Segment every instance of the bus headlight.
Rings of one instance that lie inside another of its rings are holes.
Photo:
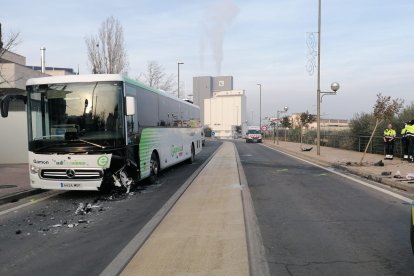
[[[30,173],[33,174],[38,174],[39,170],[39,168],[35,166],[31,165],[30,166]]]

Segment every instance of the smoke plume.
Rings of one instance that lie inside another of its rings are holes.
[[[206,12],[202,22],[202,37],[200,41],[200,63],[203,67],[203,63],[204,51],[207,43],[211,48],[215,64],[217,76],[221,74],[221,67],[223,59],[223,45],[225,33],[236,17],[239,11],[239,9],[234,0],[223,0],[221,1],[217,1],[215,5],[209,7],[208,12]]]

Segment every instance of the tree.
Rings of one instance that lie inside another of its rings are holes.
[[[13,31],[8,35],[4,41],[3,40],[1,24],[0,25],[0,85],[6,83],[12,82],[16,80],[11,80],[4,76],[2,71],[3,71],[1,60],[2,60],[3,56],[6,52],[10,51],[14,48],[21,43],[20,36],[20,32],[13,32]]]
[[[408,121],[411,121],[414,117],[414,103],[409,104],[411,105],[405,107],[401,112],[398,117],[399,123],[400,123],[400,127],[404,127],[404,123]]]
[[[349,123],[350,129],[351,134],[354,136],[367,136],[371,135],[374,125],[373,115],[368,113],[358,113],[354,115],[354,116],[350,121]]]
[[[282,118],[281,125],[284,128],[290,128],[292,126],[292,122],[291,124],[289,116],[285,116]]]
[[[301,147],[302,149],[303,133],[303,127],[308,128],[310,124],[316,121],[316,116],[312,114],[311,114],[307,111],[302,113],[301,113],[300,117],[301,127]]]
[[[165,91],[175,94],[177,91],[175,88],[177,84],[175,81],[176,76],[173,74],[167,75],[163,66],[156,61],[152,60],[147,62],[147,68],[145,73],[141,73],[141,75],[137,79],[145,83],[151,87]]]
[[[401,110],[404,101],[398,98],[392,100],[390,96],[383,96],[380,92],[377,96],[377,100],[373,108],[373,117],[375,120],[375,124],[369,140],[367,144],[363,154],[360,161],[360,165],[362,163],[375,132],[379,124],[386,120],[392,120],[395,115]]]
[[[119,20],[112,17],[109,17],[102,23],[97,35],[91,35],[85,38],[87,49],[88,60],[92,73],[97,74],[113,74],[126,73],[128,66],[127,55],[124,40],[123,29]]]

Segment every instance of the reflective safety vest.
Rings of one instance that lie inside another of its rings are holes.
[[[414,135],[414,125],[407,125],[406,128],[406,136],[410,136],[413,137]]]
[[[387,139],[395,138],[396,134],[396,131],[392,129],[385,129],[384,132],[384,138],[389,138]]]
[[[403,129],[402,128],[401,133],[402,137],[405,137],[406,135],[407,129],[407,125],[405,125]]]

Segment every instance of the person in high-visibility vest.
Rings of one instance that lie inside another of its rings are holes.
[[[388,159],[393,159],[394,150],[394,146],[396,134],[396,131],[392,128],[392,124],[388,124],[388,128],[384,130],[384,136],[385,154],[386,152],[385,158]]]
[[[409,122],[406,122],[403,129],[401,131],[401,139],[403,155],[403,159],[408,159],[408,151],[409,143],[408,139],[406,135],[407,130],[407,126]]]
[[[414,120],[412,120],[407,124],[406,129],[406,136],[408,140],[409,145],[408,148],[408,158],[409,162],[413,162],[414,161],[413,156],[414,158]]]

